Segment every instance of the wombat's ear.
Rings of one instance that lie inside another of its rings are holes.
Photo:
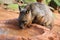
[[[26,11],[30,11],[30,6],[28,5],[24,7],[28,10]]]
[[[18,5],[19,11],[21,11],[21,7],[19,6]]]

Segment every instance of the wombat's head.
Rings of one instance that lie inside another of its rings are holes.
[[[24,26],[26,26],[30,24],[31,22],[31,18],[32,14],[31,16],[31,11],[26,9],[26,8],[21,9],[19,6],[20,13],[19,18],[19,24],[20,28],[24,28]]]

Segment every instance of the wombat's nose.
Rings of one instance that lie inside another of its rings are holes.
[[[24,23],[19,23],[18,26],[22,29],[24,29]]]

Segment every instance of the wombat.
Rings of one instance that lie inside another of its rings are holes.
[[[19,10],[20,12],[18,20],[20,28],[22,28],[23,30],[24,26],[27,26],[33,23],[35,23],[45,26],[50,29],[52,29],[54,18],[53,20],[53,15],[51,11],[48,6],[42,3],[38,2],[34,3],[29,4],[22,9],[21,9],[19,5]]]

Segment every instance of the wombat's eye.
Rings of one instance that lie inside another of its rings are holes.
[[[26,11],[27,15],[29,12],[30,11]]]

